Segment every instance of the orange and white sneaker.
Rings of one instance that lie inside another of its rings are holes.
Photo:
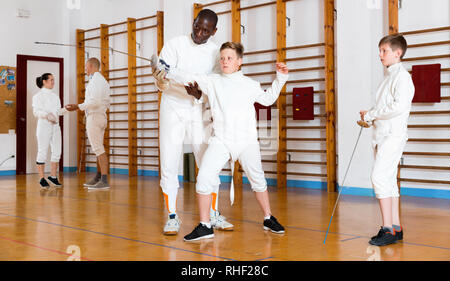
[[[211,213],[210,216],[210,220],[211,226],[212,226],[216,229],[226,231],[231,231],[234,229],[234,225],[228,222],[224,216],[219,213],[221,212],[217,211],[214,211],[214,213]]]
[[[164,228],[163,233],[165,235],[177,235],[180,228],[181,222],[181,221],[177,215],[175,214],[170,214]]]

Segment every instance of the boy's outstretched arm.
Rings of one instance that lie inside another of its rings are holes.
[[[259,94],[256,99],[256,103],[257,102],[262,105],[267,106],[272,105],[277,99],[284,85],[288,79],[288,73],[289,71],[287,66],[283,63],[277,63],[276,65],[277,73],[277,77],[273,82],[270,88],[266,89],[265,91],[261,89]]]

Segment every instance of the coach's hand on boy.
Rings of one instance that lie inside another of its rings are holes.
[[[279,62],[278,63],[277,61],[276,66],[277,71],[283,74],[288,74],[289,70],[286,64]]]
[[[194,82],[194,84],[190,83],[187,83],[189,84],[185,86],[185,88],[188,94],[196,98],[196,99],[200,99],[200,98],[202,95],[202,91],[200,90],[198,85],[197,82]]]

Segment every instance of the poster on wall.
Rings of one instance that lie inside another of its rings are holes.
[[[0,66],[0,125],[0,134],[8,134],[12,130],[16,130],[16,68],[7,66]]]

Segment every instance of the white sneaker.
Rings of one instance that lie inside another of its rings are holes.
[[[168,219],[164,228],[163,234],[166,235],[176,235],[180,229],[181,221],[177,215],[175,214],[171,215],[169,215]]]
[[[234,225],[233,225],[225,220],[227,219],[224,216],[220,215],[219,211],[215,211],[213,215],[212,213],[210,217],[210,222],[212,226],[216,229],[226,231],[231,231],[234,229]]]

